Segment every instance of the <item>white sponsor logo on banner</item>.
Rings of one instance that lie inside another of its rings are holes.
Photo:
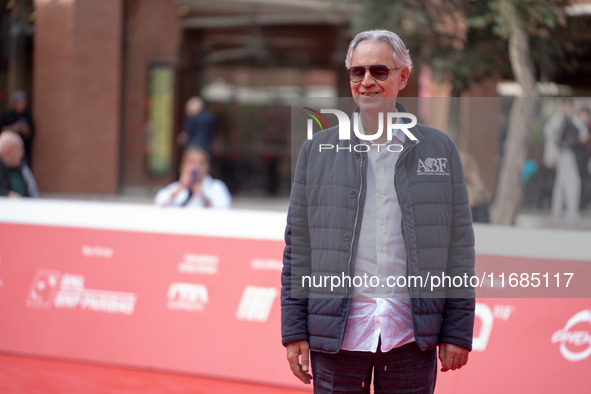
[[[577,313],[569,319],[564,327],[553,334],[551,340],[552,344],[560,343],[559,349],[561,353],[566,360],[574,362],[583,360],[587,358],[591,355],[591,310],[584,310]],[[579,324],[582,324],[576,329],[572,328]]]
[[[276,259],[267,259],[253,258],[251,261],[251,268],[258,270],[264,270],[281,271],[283,267],[283,261]]]
[[[178,310],[202,312],[209,300],[206,286],[201,284],[183,283],[173,283],[169,286],[167,297],[168,297],[168,301],[167,305],[170,310]]]
[[[85,288],[85,276],[77,274],[65,273],[54,270],[39,269],[34,278],[26,302],[27,306],[33,308],[42,308],[47,309],[52,307],[60,309],[78,309],[107,313],[119,313],[127,315],[133,314],[137,300],[137,295],[133,293],[91,289]]]
[[[47,309],[51,307],[55,292],[57,289],[59,279],[61,274],[59,271],[41,269],[37,271],[32,283],[26,302],[27,306],[31,307]]]
[[[195,273],[213,275],[217,274],[219,261],[219,256],[215,255],[211,255],[195,254],[187,253],[183,255],[183,260],[179,263],[177,268],[180,273]]]
[[[505,322],[509,320],[515,311],[515,306],[503,304],[494,304],[492,307],[484,303],[476,303],[475,308],[475,317],[479,319],[481,323],[479,332],[474,335],[472,347],[474,351],[485,351],[488,345],[493,329],[494,322],[497,321]]]
[[[114,254],[114,249],[107,247],[95,246],[83,245],[81,249],[82,255],[88,257],[111,258],[112,258]]]
[[[265,287],[247,286],[244,290],[240,304],[236,313],[236,319],[241,320],[263,322],[267,321],[275,298],[278,293],[278,289],[271,287]]]
[[[486,349],[492,330],[493,326],[494,318],[493,314],[491,310],[486,304],[480,303],[476,303],[475,308],[475,316],[481,320],[481,327],[479,332],[477,336],[474,336],[473,341],[472,349],[475,351],[483,351]]]

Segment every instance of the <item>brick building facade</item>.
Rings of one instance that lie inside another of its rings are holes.
[[[289,105],[245,104],[238,99],[238,90],[258,93],[291,88],[298,93],[322,84],[338,96],[349,96],[349,83],[344,71],[343,60],[349,39],[350,13],[323,12],[325,1],[159,0],[22,0],[17,3],[34,2],[34,35],[32,76],[22,87],[30,91],[37,130],[33,150],[33,169],[42,193],[72,193],[115,194],[135,186],[159,187],[176,178],[180,151],[175,140],[183,121],[183,105],[187,99],[219,81],[233,88],[230,99],[212,103],[211,108],[220,117],[218,139],[214,144],[214,176],[223,178],[233,192],[246,189],[277,194],[273,178],[281,177],[284,192],[289,189],[289,150],[285,116],[289,114]],[[496,160],[498,141],[498,127],[495,117],[500,101],[481,101],[481,107],[463,108],[458,123],[458,145],[478,157],[487,187],[494,192],[497,175]],[[449,96],[450,90],[433,82],[422,67],[415,71],[402,96]],[[462,94],[467,97],[496,97],[496,80],[489,80]],[[153,114],[154,90],[163,86],[169,90],[163,96],[159,113]],[[155,138],[152,115],[167,123],[168,133]],[[446,131],[448,118],[445,113],[440,119],[428,119],[431,124]],[[588,21],[590,11],[581,7],[575,17]],[[442,100],[431,104],[431,114],[437,103],[447,112],[448,104]],[[265,130],[253,122],[254,117],[262,124],[277,125]],[[582,64],[575,75],[580,83],[582,71],[590,69]],[[559,82],[573,86],[575,82],[563,76]],[[159,162],[149,161],[155,151],[159,151]],[[586,29],[578,39],[587,41]],[[7,97],[10,89],[1,85]]]
[[[35,51],[33,73],[33,110],[37,126],[34,169],[41,191],[48,192],[73,193],[116,193],[124,182],[135,184],[150,183],[150,179],[144,170],[144,126],[146,122],[148,69],[155,63],[176,66],[179,41],[178,20],[175,0],[145,1],[107,0],[103,1],[77,0],[62,2],[36,0]]]
[[[225,79],[235,87],[246,80],[251,88],[274,87],[286,81],[268,78],[272,75],[294,75],[305,84],[316,84],[319,74],[326,85],[333,85],[338,92],[349,86],[345,76],[340,70],[346,43],[346,23],[343,17],[324,19],[312,3],[294,6],[285,2],[260,8],[246,3],[226,1],[219,4],[194,0],[187,7],[177,0],[76,0],[66,1],[34,0],[35,20],[32,107],[37,126],[33,167],[41,191],[47,193],[115,194],[135,186],[159,187],[176,178],[181,149],[176,143],[176,136],[182,128],[184,102],[215,79]],[[239,187],[232,179],[245,179],[242,169],[258,173],[250,179],[264,179],[247,185],[247,189],[265,189],[268,170],[277,163],[260,163],[268,159],[250,141],[259,137],[249,136],[234,141],[218,140],[216,175],[221,175],[235,192]],[[167,109],[172,123],[165,143],[152,141],[151,113],[154,70],[168,71],[172,80],[172,105]],[[221,128],[249,111],[266,112],[263,105],[253,105],[244,111],[244,104],[234,102],[212,103],[217,115],[229,114],[233,119],[221,119]],[[150,167],[150,152],[164,148],[167,165],[155,170]],[[268,51],[261,57],[253,43],[259,37]],[[243,153],[238,157],[227,149],[232,143]],[[254,26],[251,20],[253,12],[262,13]],[[288,185],[289,171],[283,171],[284,185]],[[284,139],[282,149],[289,151],[288,139]],[[244,129],[226,132],[244,134]],[[289,106],[284,106],[279,111],[289,111]],[[222,139],[227,137],[222,130],[219,134]]]

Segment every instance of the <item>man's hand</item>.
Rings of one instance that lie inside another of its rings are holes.
[[[171,204],[173,203],[176,197],[181,190],[183,190],[183,185],[181,184],[179,184],[177,188],[176,187],[170,195],[170,198],[168,203]]]
[[[191,189],[193,196],[198,196],[202,198],[204,206],[206,207],[210,207],[212,205],[212,201],[203,193],[203,182],[201,179],[199,182],[193,185]]]
[[[191,191],[193,195],[198,196],[202,196],[203,194],[203,184],[202,180],[197,180],[196,182],[191,185]]]
[[[460,369],[463,366],[467,364],[469,355],[469,350],[460,346],[448,343],[441,343],[439,346],[439,358],[441,362],[441,371],[445,372],[451,369],[452,370]]]
[[[286,346],[287,353],[287,357],[292,373],[306,384],[310,384],[312,377],[309,373],[309,346],[307,341],[302,340],[288,343]],[[298,361],[301,354],[301,363]]]

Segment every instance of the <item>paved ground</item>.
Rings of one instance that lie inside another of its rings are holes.
[[[130,188],[121,194],[115,195],[100,195],[78,194],[62,194],[42,193],[41,198],[50,198],[83,200],[100,201],[134,203],[147,204],[153,204],[154,197],[159,189],[147,188]],[[245,209],[266,210],[287,212],[289,201],[288,197],[242,196],[234,196],[232,202],[233,209]]]
[[[591,207],[588,207],[585,211],[581,212],[581,216],[577,221],[567,220],[559,220],[552,217],[548,211],[542,210],[531,210],[523,209],[518,216],[516,221],[516,225],[522,227],[545,228],[565,229],[576,230],[591,230]]]

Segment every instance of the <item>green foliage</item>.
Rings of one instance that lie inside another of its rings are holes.
[[[500,37],[507,40],[511,33],[512,19],[516,19],[530,36],[540,36],[549,37],[551,32],[560,24],[563,19],[561,10],[569,3],[565,0],[498,0],[487,2],[489,9],[483,18],[493,23],[493,32]]]
[[[543,75],[551,71],[551,58],[555,61],[564,59],[562,38],[556,31],[564,25],[564,16],[561,11],[566,4],[567,0],[492,0],[488,1],[474,0],[343,0],[360,7],[353,20],[352,34],[365,30],[380,28],[391,30],[399,34],[409,48],[415,64],[419,65],[424,62],[430,66],[436,80],[446,80],[450,81],[456,94],[487,77],[507,77],[511,74],[507,52],[507,40],[511,33],[512,21],[519,23],[530,36],[533,60]]]

